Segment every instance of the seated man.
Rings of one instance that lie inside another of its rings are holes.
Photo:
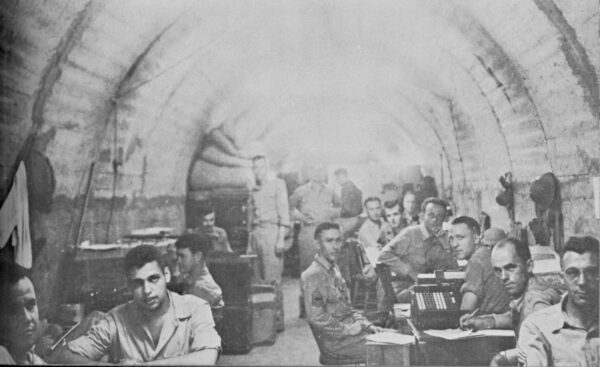
[[[342,234],[338,224],[326,222],[319,224],[316,228],[314,237],[318,247],[318,252],[313,262],[301,275],[301,291],[304,297],[307,318],[321,352],[320,361],[327,364],[366,363],[366,335],[383,330],[373,325],[357,312],[352,309],[349,291],[336,263],[342,244]]]
[[[480,235],[479,223],[473,217],[461,216],[454,219],[451,224],[451,234],[450,241],[457,259],[468,261],[465,272],[465,280],[460,290],[462,295],[461,312],[470,312],[461,317],[462,322],[476,314],[504,313],[509,310],[510,297],[499,278],[495,276],[491,262],[491,250],[479,243]]]
[[[364,208],[367,215],[367,219],[361,226],[358,233],[358,241],[362,246],[369,261],[372,265],[376,264],[377,259],[380,249],[387,243],[386,239],[386,235],[389,230],[390,225],[386,222],[382,220],[381,216],[382,212],[380,199],[376,197],[369,197],[364,202]]]
[[[233,252],[228,241],[227,233],[224,229],[215,225],[216,218],[215,211],[211,204],[200,208],[199,214],[201,219],[198,227],[193,230],[194,233],[199,233],[207,235],[212,239],[212,247],[210,251],[211,253],[222,252]]]
[[[484,231],[482,235],[481,244],[491,249],[498,243],[508,238],[508,236],[504,230],[495,227],[491,227]]]
[[[417,196],[415,192],[408,190],[410,191],[405,192],[402,200],[403,208],[401,215],[399,226],[399,230],[403,229],[410,226],[417,225],[420,223],[419,214],[419,210],[417,200]]]
[[[15,264],[2,264],[0,274],[0,364],[45,364],[43,360],[34,353],[33,349],[38,334],[39,320],[35,291],[32,283],[24,269]]]
[[[212,239],[206,235],[202,234],[183,234],[175,243],[177,258],[177,266],[182,276],[184,285],[183,290],[183,294],[192,294],[207,301],[212,308],[222,307],[224,304],[222,298],[222,292],[220,287],[216,284],[207,267],[205,261],[205,257],[212,245]]]
[[[128,283],[133,295],[132,301],[114,308],[84,335],[68,343],[59,357],[58,363],[75,364],[96,364],[106,355],[110,363],[176,365],[192,364],[201,365],[214,365],[217,359],[221,343],[219,335],[215,331],[210,308],[206,301],[191,295],[180,296],[167,290],[164,272],[165,266],[159,250],[152,245],[140,245],[129,251],[124,260],[124,268]]]
[[[397,302],[410,302],[409,287],[413,285],[419,273],[431,273],[436,270],[458,270],[458,265],[450,249],[446,232],[442,230],[442,224],[446,217],[446,209],[448,204],[443,200],[438,198],[428,198],[422,202],[423,221],[421,224],[408,227],[403,230],[379,252],[378,263],[388,266],[393,276],[392,284]]]
[[[532,313],[522,324],[517,345],[519,365],[528,366],[598,366],[600,345],[599,338],[598,310],[599,300],[599,241],[592,237],[571,237],[565,245],[561,259],[561,267],[563,276],[567,289],[567,294],[560,303]]]
[[[532,273],[533,265],[530,251],[528,246],[516,239],[510,238],[498,242],[494,247],[491,253],[491,260],[494,273],[501,281],[512,298],[510,304],[510,310],[505,313],[476,316],[463,322],[463,326],[467,328],[480,329],[492,328],[503,329],[514,329],[517,340],[522,322],[533,312],[560,302],[561,294],[559,290],[541,285]],[[500,353],[492,361],[492,365],[508,365],[517,366],[517,349],[511,349]]]
[[[398,200],[392,201],[386,201],[384,204],[384,212],[385,218],[387,222],[390,226],[394,234],[394,236],[398,234],[403,227],[401,227],[401,218],[402,220],[401,213],[400,204]]]

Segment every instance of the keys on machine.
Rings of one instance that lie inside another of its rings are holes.
[[[411,292],[411,318],[416,327],[420,329],[436,329],[455,328],[459,326],[460,308],[460,287],[464,281],[464,272],[437,272],[434,274],[419,274],[417,281]]]

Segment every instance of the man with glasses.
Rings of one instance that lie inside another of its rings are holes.
[[[592,237],[571,237],[566,244],[561,259],[562,274],[567,288],[567,294],[559,304],[544,309],[533,313],[522,324],[517,345],[519,364],[525,366],[552,366],[556,365],[565,366],[598,366],[599,362],[598,306],[599,286],[598,264],[599,260],[599,241]]]

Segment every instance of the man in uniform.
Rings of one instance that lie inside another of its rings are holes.
[[[366,336],[371,333],[380,332],[381,328],[375,326],[352,308],[349,291],[336,263],[342,243],[342,236],[339,224],[326,222],[318,225],[314,234],[314,238],[318,246],[318,252],[312,263],[301,275],[301,291],[304,296],[308,322],[321,351],[320,362],[324,364],[337,364],[366,363]]]
[[[561,267],[563,276],[567,289],[567,294],[560,303],[534,312],[522,323],[517,344],[519,365],[528,366],[598,366],[600,349],[598,315],[599,317],[599,241],[591,236],[584,237],[571,237],[565,245],[561,260]]]
[[[397,199],[392,201],[386,201],[384,204],[384,212],[385,218],[387,222],[390,226],[394,235],[394,236],[398,235],[400,231],[403,227],[401,227],[401,220],[402,218],[401,213],[400,204]]]
[[[233,252],[228,241],[227,233],[224,229],[215,225],[216,217],[214,208],[211,204],[207,204],[199,208],[199,216],[201,217],[199,225],[193,232],[208,235],[212,240],[212,248],[209,252]]]
[[[167,290],[165,274],[165,266],[161,253],[156,247],[149,245],[140,245],[129,251],[124,258],[124,268],[128,284],[132,292],[132,301],[115,307],[84,335],[68,343],[57,362],[67,364],[96,364],[106,355],[110,363],[135,364],[180,365],[215,365],[221,345],[220,337],[215,330],[210,308],[206,301],[193,295],[180,296]]]
[[[367,215],[367,220],[362,225],[358,233],[358,241],[363,248],[368,259],[372,266],[375,266],[380,249],[387,243],[387,238],[386,234],[391,230],[389,224],[381,219],[381,202],[379,198],[375,197],[370,197],[365,200],[364,205],[365,211]]]
[[[410,296],[409,287],[415,283],[418,273],[430,273],[436,270],[453,270],[458,269],[458,265],[450,249],[447,233],[441,229],[446,216],[447,202],[434,197],[425,199],[422,204],[423,220],[421,224],[408,227],[403,230],[379,252],[378,262],[389,267],[392,273],[392,285],[398,302],[410,302]]]
[[[450,242],[457,260],[467,260],[468,262],[465,272],[465,280],[460,290],[462,297],[460,311],[467,313],[461,317],[461,321],[473,317],[475,313],[486,314],[495,313],[499,314],[508,311],[510,297],[499,278],[495,276],[491,262],[491,249],[480,244],[480,226],[476,220],[467,216],[461,216],[454,219],[451,224],[451,231]]]
[[[16,265],[2,263],[0,273],[0,364],[45,364],[43,360],[34,353],[33,349],[35,345],[40,323],[39,319],[37,302],[34,287],[25,270]]]
[[[420,223],[419,216],[419,210],[417,200],[417,195],[412,191],[408,191],[404,194],[402,203],[403,205],[403,209],[401,217],[399,226],[399,230],[403,229],[410,226],[417,225]]]
[[[177,266],[183,278],[184,287],[183,294],[191,294],[203,299],[208,302],[212,309],[224,306],[222,298],[222,289],[216,284],[207,267],[205,260],[211,246],[212,239],[208,235],[192,233],[193,234],[185,234],[178,238],[175,243],[177,258]]]
[[[339,221],[342,226],[343,232],[345,238],[355,232],[356,227],[359,223],[359,216],[362,212],[363,208],[362,196],[362,192],[352,181],[348,179],[348,174],[346,168],[338,168],[334,173],[337,183],[341,189],[340,195],[341,199],[341,204],[340,217]]]
[[[476,316],[463,321],[463,327],[477,330],[490,328],[503,329],[514,329],[517,340],[522,322],[533,312],[558,303],[561,298],[561,292],[555,288],[543,286],[532,273],[533,267],[533,260],[528,246],[516,239],[503,239],[495,245],[491,253],[491,261],[495,275],[499,278],[512,298],[510,304],[510,310],[505,313]],[[517,348],[498,353],[492,361],[492,365],[517,365]]]
[[[283,255],[285,248],[285,237],[290,225],[287,189],[284,181],[278,178],[270,177],[268,163],[266,156],[254,156],[252,168],[255,179],[255,186],[251,192],[252,208],[252,229],[251,240],[253,249],[258,255],[259,274],[261,279],[267,282],[274,283],[278,304],[277,321],[277,331],[284,331],[283,293],[281,287],[281,276],[283,269]]]

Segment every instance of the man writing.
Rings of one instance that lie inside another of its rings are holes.
[[[479,244],[480,234],[479,223],[473,218],[466,216],[461,216],[454,219],[451,224],[451,232],[450,241],[457,259],[468,261],[465,273],[465,280],[460,290],[462,297],[460,311],[465,312],[473,312],[461,316],[461,323],[474,315],[474,310],[482,314],[497,313],[503,313],[507,311],[510,297],[499,278],[495,276],[491,262],[491,249]]]
[[[321,351],[320,362],[326,364],[355,363],[366,363],[366,336],[371,333],[379,332],[384,330],[375,326],[352,308],[349,291],[336,263],[342,244],[342,234],[338,224],[326,222],[318,225],[315,231],[314,238],[318,246],[318,251],[311,265],[301,274],[301,290],[304,297],[308,321]]]
[[[45,364],[43,360],[33,352],[33,348],[35,344],[39,326],[39,319],[37,303],[34,287],[25,270],[16,265],[2,263],[0,277],[0,364]]]
[[[398,302],[410,302],[409,287],[415,283],[418,273],[430,273],[436,270],[453,270],[458,269],[458,265],[450,249],[446,232],[442,231],[442,224],[446,216],[446,210],[447,204],[444,200],[436,198],[428,198],[422,202],[423,221],[421,224],[408,227],[403,230],[379,252],[378,262],[389,267],[393,275],[392,285]]]
[[[571,237],[566,243],[561,259],[562,275],[567,287],[567,294],[560,303],[532,313],[522,324],[517,345],[519,365],[530,366],[552,366],[556,365],[583,366],[598,366],[600,345],[598,332],[599,262],[599,241],[592,237]]]
[[[517,340],[522,322],[533,312],[558,303],[561,297],[561,292],[555,288],[543,286],[532,273],[533,267],[533,260],[528,246],[516,239],[511,238],[502,240],[495,245],[491,253],[491,261],[495,276],[499,278],[512,299],[509,305],[510,310],[502,314],[493,314],[477,316],[464,321],[462,326],[478,330],[490,328],[505,329],[514,329]],[[513,365],[517,365],[517,349],[512,349],[502,352],[495,356],[491,365]]]
[[[167,290],[164,272],[165,268],[160,252],[156,247],[149,245],[141,245],[129,251],[124,260],[124,268],[128,283],[133,295],[132,301],[116,307],[109,312],[106,317],[96,324],[84,335],[68,343],[58,362],[72,364],[95,364],[107,354],[110,363],[134,364],[138,363],[164,365],[214,365],[220,349],[220,338],[214,328],[214,324],[209,306],[206,301],[191,295],[180,296]]]

